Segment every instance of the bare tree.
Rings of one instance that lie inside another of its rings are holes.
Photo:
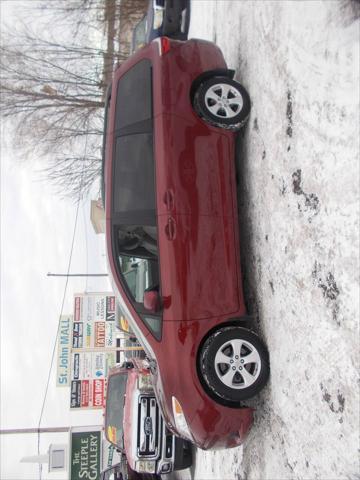
[[[52,182],[58,194],[62,197],[69,196],[75,199],[81,198],[85,193],[89,191],[92,186],[99,176],[101,171],[101,165],[99,161],[99,156],[90,154],[89,153],[85,156],[74,156],[69,153],[57,157],[49,161],[46,167],[39,174],[44,176]]]
[[[72,35],[76,40],[86,29],[87,33],[90,30],[103,31],[106,21],[105,16],[105,12],[108,5],[114,5],[122,0],[61,0],[51,1],[45,0],[34,5],[29,5],[29,12],[33,15],[38,18],[45,15],[50,23],[60,24],[66,28],[71,28]]]
[[[105,84],[103,78],[104,50],[80,45],[62,43],[53,38],[48,39],[40,38],[26,27],[21,31],[5,31],[0,49],[0,104],[2,116],[13,120],[16,143],[22,145],[24,153],[30,151],[39,155],[47,156],[52,159],[44,170],[50,179],[62,187],[66,187],[70,196],[78,193],[74,183],[79,171],[85,172],[86,179],[82,183],[82,190],[86,191],[95,177],[95,171],[99,171],[99,167],[95,168],[95,157],[98,167],[100,163],[99,147],[101,143]],[[87,151],[85,161],[82,154],[74,154],[74,148],[80,149],[85,147]],[[68,185],[64,180],[68,176]],[[87,167],[83,169],[85,162]]]
[[[23,24],[16,30],[3,28],[0,50],[0,105],[2,116],[11,121],[14,131],[15,144],[20,145],[26,157],[29,151],[34,155],[46,157],[47,163],[41,173],[54,183],[59,193],[77,197],[88,190],[100,172],[100,149],[103,126],[103,110],[106,87],[110,80],[116,63],[121,63],[129,54],[128,48],[119,49],[119,41],[127,48],[132,28],[144,13],[148,0],[58,0],[53,2],[44,2],[37,11],[41,15],[46,10],[47,23],[40,33]],[[89,39],[89,32],[91,28],[103,33],[106,37],[101,43],[103,47],[93,48]],[[62,29],[71,29],[72,41],[64,42]],[[118,31],[123,28],[123,35]]]

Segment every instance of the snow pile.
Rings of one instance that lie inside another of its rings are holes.
[[[261,396],[249,403],[257,407],[256,422],[242,453],[241,448],[224,452],[197,452],[193,470],[177,474],[178,478],[279,480],[284,479],[359,479],[359,250],[359,2],[338,2],[192,1],[191,36],[215,41],[223,51],[229,67],[236,69],[236,77],[249,91],[252,101],[252,113],[247,129],[238,141],[237,160],[240,177],[239,194],[240,222],[245,290],[251,312],[269,348],[271,361],[271,380]]]

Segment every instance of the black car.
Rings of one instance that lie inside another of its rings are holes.
[[[136,50],[156,38],[163,36],[179,40],[187,40],[190,20],[190,0],[149,0],[149,6],[146,14],[134,29],[132,40],[132,53]]]

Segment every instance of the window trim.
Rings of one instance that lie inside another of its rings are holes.
[[[110,107],[112,87],[112,83],[110,83],[107,88],[105,99],[104,120],[104,128],[102,148],[102,153],[101,176],[101,196],[103,207],[105,209],[106,190],[105,185],[105,172],[106,150],[106,143],[108,131],[108,127]]]
[[[154,129],[153,100],[153,69],[151,59],[147,58],[150,64],[151,118],[140,122],[135,123],[114,131],[112,150],[112,166],[111,189],[112,194],[110,211],[111,221],[111,248],[118,279],[127,298],[133,308],[140,319],[147,332],[149,332],[153,338],[159,342],[161,341],[163,332],[163,309],[161,308],[158,315],[155,315],[145,309],[144,305],[135,301],[132,297],[121,272],[118,259],[119,253],[117,238],[117,230],[120,225],[143,225],[156,226],[159,233],[157,213],[156,162],[155,154]],[[153,156],[154,178],[155,210],[140,210],[130,213],[114,211],[114,185],[115,169],[114,167],[116,142],[117,138],[126,135],[136,134],[137,133],[152,133],[152,150]],[[159,317],[161,322],[160,334],[156,335],[145,322],[143,317],[146,315]],[[160,290],[161,288],[161,276],[160,259],[158,254],[159,282]],[[119,84],[122,77],[120,77],[116,89],[116,99],[118,92]],[[147,130],[141,131],[141,127],[146,127]],[[114,104],[116,118],[116,101]]]

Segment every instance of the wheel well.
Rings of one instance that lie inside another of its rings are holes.
[[[191,103],[193,103],[194,96],[197,89],[201,84],[202,83],[207,80],[214,77],[228,77],[232,80],[235,74],[235,71],[230,69],[216,69],[208,71],[204,72],[196,78],[193,82],[191,87],[190,92]]]
[[[211,398],[216,402],[230,408],[247,408],[246,405],[242,405],[239,403],[235,403],[230,401],[216,396],[206,384],[204,380],[200,371],[200,353],[204,344],[209,337],[216,331],[225,327],[238,326],[249,329],[254,319],[250,316],[243,316],[239,318],[232,318],[219,325],[217,325],[207,332],[207,333],[201,341],[198,348],[196,359],[196,364],[197,374],[200,382],[204,390],[210,398]]]
[[[197,356],[198,356],[200,351],[201,351],[203,345],[208,338],[217,330],[221,329],[225,327],[234,326],[239,326],[250,329],[251,326],[253,322],[253,317],[248,315],[244,315],[244,316],[236,318],[231,318],[226,321],[222,323],[217,325],[207,332],[203,339],[201,341],[198,349]]]

